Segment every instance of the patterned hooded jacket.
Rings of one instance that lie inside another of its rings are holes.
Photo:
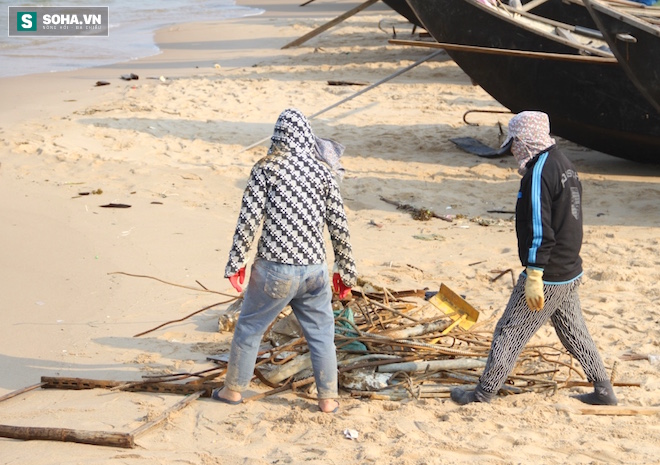
[[[258,243],[257,256],[266,260],[291,265],[307,265],[324,263],[326,259],[324,228],[327,224],[335,258],[335,266],[345,284],[350,287],[356,284],[357,274],[351,246],[348,225],[339,188],[328,166],[315,158],[315,147],[316,139],[307,118],[296,109],[286,109],[280,115],[275,125],[268,154],[253,166],[243,198],[228,262],[225,269],[225,278],[233,275],[245,264],[246,256],[260,226],[263,222],[262,232]]]

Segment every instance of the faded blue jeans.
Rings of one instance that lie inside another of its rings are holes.
[[[336,398],[338,393],[336,348],[334,342],[334,317],[331,304],[332,294],[329,278],[328,268],[326,263],[306,266],[286,265],[257,258],[252,266],[249,280],[239,316],[234,332],[225,384],[231,390],[241,392],[247,388],[252,377],[262,337],[269,326],[286,306],[290,305],[300,324],[308,344],[319,399]]]

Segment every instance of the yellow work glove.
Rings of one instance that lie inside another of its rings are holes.
[[[543,270],[527,267],[526,269],[527,279],[525,285],[525,296],[528,307],[534,311],[542,310],[544,306],[543,281],[542,282]]]

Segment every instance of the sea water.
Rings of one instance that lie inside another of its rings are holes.
[[[237,6],[234,0],[107,0],[103,1],[85,0],[36,1],[14,0],[0,0],[0,77],[17,76],[38,73],[65,71],[122,62],[157,54],[159,50],[154,41],[154,31],[171,24],[220,20],[260,14],[263,10]],[[52,7],[109,6],[109,37],[8,37],[8,6],[47,6]]]

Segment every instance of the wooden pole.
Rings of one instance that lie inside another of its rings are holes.
[[[62,428],[36,427],[25,427],[4,425],[0,425],[0,437],[24,440],[45,440],[65,442],[72,442],[88,444],[126,448],[131,448],[135,447],[133,435],[126,433],[121,433],[86,431]]]
[[[619,64],[615,58],[592,56],[586,56],[544,52],[525,51],[509,49],[503,49],[475,46],[436,42],[430,42],[390,39],[388,42],[394,45],[419,46],[430,48],[438,48],[453,51],[478,53],[495,55],[512,56],[527,58],[533,58],[563,61],[588,63]]]
[[[403,339],[407,338],[445,330],[449,324],[446,320],[449,318],[445,318],[440,321],[436,321],[418,325],[403,329],[385,330],[383,334],[394,339]]]
[[[359,96],[380,85],[392,79],[429,60],[445,52],[441,50],[431,54],[426,57],[421,59],[414,63],[371,85],[345,98],[334,104],[319,111],[308,117],[310,120],[344,103]],[[251,149],[265,142],[270,139],[270,135],[260,140],[241,150],[239,153],[241,153]],[[411,317],[406,317],[411,319]]]
[[[470,358],[458,359],[436,360],[408,362],[387,364],[379,366],[376,371],[382,373],[411,372],[419,372],[445,370],[468,369],[481,368],[485,367],[486,363],[485,359]]]
[[[283,46],[282,49],[285,49],[300,45],[310,39],[329,29],[334,26],[377,2],[379,0],[367,0],[367,1],[325,24],[315,29],[309,33]]]

